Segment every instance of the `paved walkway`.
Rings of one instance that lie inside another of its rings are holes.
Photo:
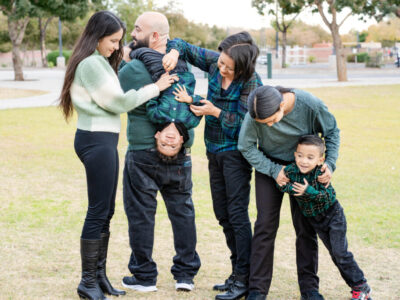
[[[365,69],[361,64],[348,66],[348,82],[338,82],[336,78],[336,70],[331,68],[325,64],[314,64],[305,66],[294,66],[287,69],[273,69],[273,79],[267,79],[266,70],[266,66],[259,65],[257,70],[261,76],[264,84],[301,88],[340,86],[371,85],[400,84],[400,69],[391,66],[380,69]],[[54,69],[25,69],[24,74],[26,81],[20,82],[13,81],[14,75],[13,70],[0,70],[0,87],[41,90],[48,91],[48,94],[38,96],[13,99],[6,99],[0,100],[0,109],[6,109],[57,105],[63,82],[64,70]],[[203,72],[196,68],[192,68],[197,80],[196,89],[196,93],[202,95],[207,94],[207,80],[204,76]]]

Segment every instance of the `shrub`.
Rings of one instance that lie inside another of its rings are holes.
[[[59,51],[57,50],[58,51],[53,51],[48,53],[46,58],[49,64],[52,63],[54,67],[55,65],[56,67],[57,58],[59,55]],[[72,50],[63,50],[62,52],[63,56],[65,59],[65,63],[67,64],[70,57],[72,53]]]
[[[308,59],[309,64],[310,63],[314,63],[316,61],[316,57],[314,56],[309,56]]]
[[[347,62],[355,62],[355,58],[357,55],[357,62],[365,62],[367,61],[368,53],[366,52],[360,52],[362,53],[353,54],[349,54],[347,57]]]

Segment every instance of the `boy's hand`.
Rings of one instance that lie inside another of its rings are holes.
[[[179,52],[177,50],[173,49],[163,57],[162,62],[164,69],[168,72],[172,70],[176,67],[178,60],[179,56]]]
[[[325,188],[328,188],[329,185],[332,177],[332,173],[326,163],[325,162],[321,168],[322,175],[318,176],[318,181],[323,184],[324,184]]]
[[[304,194],[309,184],[308,183],[306,179],[304,177],[304,185],[297,182],[296,181],[293,185],[293,190],[298,194],[294,194],[294,196],[300,196]]]
[[[185,86],[182,87],[181,85],[177,84],[177,88],[176,86],[175,91],[171,92],[175,95],[175,100],[179,101],[177,102],[189,103],[189,104],[193,102],[193,101],[192,97],[188,95],[187,91]]]

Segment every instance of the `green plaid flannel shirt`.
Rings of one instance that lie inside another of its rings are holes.
[[[310,172],[306,174],[302,174],[296,164],[292,163],[284,168],[285,175],[290,179],[289,183],[283,186],[278,186],[279,190],[287,193],[294,196],[299,206],[304,216],[309,217],[313,217],[325,211],[330,207],[331,207],[336,200],[336,194],[331,184],[326,188],[322,183],[318,182],[318,176],[322,174],[321,170],[321,166],[318,166]],[[305,178],[309,184],[305,192],[302,196],[295,196],[296,193],[293,189],[293,183],[297,182],[303,184]]]

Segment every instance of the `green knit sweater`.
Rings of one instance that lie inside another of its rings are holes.
[[[150,84],[136,91],[132,89],[124,93],[121,87],[117,76],[106,58],[102,56],[96,51],[95,53],[81,61],[76,70],[74,80],[72,84],[70,92],[73,105],[78,114],[78,121],[77,128],[89,131],[102,131],[119,133],[121,126],[120,118],[119,114],[129,111],[139,106],[150,99],[159,95],[159,88],[154,84]]]

